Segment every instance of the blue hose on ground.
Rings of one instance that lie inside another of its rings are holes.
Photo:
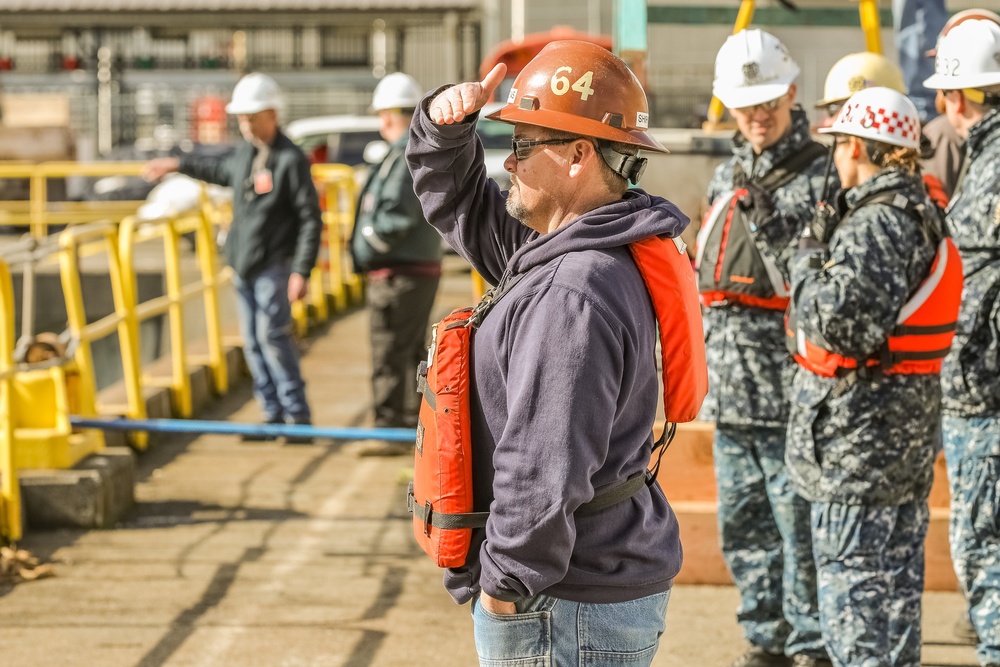
[[[77,416],[70,416],[69,421],[74,427],[110,430],[143,431],[147,432],[249,435],[276,437],[309,437],[339,440],[376,440],[406,442],[415,442],[416,431],[412,429],[387,428],[323,427],[304,425],[278,424],[249,424],[220,421],[209,421],[178,419],[152,419],[138,420],[119,418],[85,418]]]

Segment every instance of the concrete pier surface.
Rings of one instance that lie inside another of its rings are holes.
[[[197,437],[161,437],[139,457],[135,508],[111,531],[29,531],[21,545],[54,565],[56,577],[0,589],[0,665],[35,667],[225,667],[234,666],[414,667],[469,667],[477,664],[469,608],[456,606],[441,588],[441,573],[416,547],[405,507],[405,488],[412,462],[406,458],[357,458],[350,443],[319,442],[305,446],[278,442],[242,443],[229,436],[204,435]],[[360,309],[335,320],[305,344],[303,366],[317,424],[360,427],[370,423],[367,315]],[[731,586],[677,585],[670,599],[667,631],[653,665],[657,667],[725,666],[745,648],[734,614],[739,597]],[[933,592],[924,597],[924,665],[976,666],[972,648],[957,644],[950,630],[963,605],[957,592]],[[260,418],[247,383],[201,411],[199,418],[252,422]],[[468,274],[450,270],[442,286],[436,316],[469,299]]]

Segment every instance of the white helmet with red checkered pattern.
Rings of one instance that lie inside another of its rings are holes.
[[[916,107],[910,99],[896,90],[884,87],[872,87],[858,92],[849,98],[830,127],[819,129],[820,133],[844,134],[906,148],[919,149],[920,141],[920,121]]]

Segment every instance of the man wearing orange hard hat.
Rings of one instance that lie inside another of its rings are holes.
[[[550,43],[518,74],[504,106],[490,117],[514,125],[512,151],[505,164],[512,188],[504,193],[487,175],[474,125],[503,78],[506,66],[498,64],[483,80],[443,87],[423,97],[412,122],[406,156],[427,221],[495,287],[475,310],[452,313],[463,325],[437,325],[429,359],[418,372],[426,385],[411,504],[419,540],[449,532],[436,505],[421,495],[423,452],[433,451],[452,435],[441,424],[469,430],[474,518],[481,518],[455,560],[448,559],[445,587],[458,603],[472,602],[475,639],[481,664],[651,664],[664,628],[668,596],[682,561],[677,521],[664,495],[645,470],[655,443],[651,430],[657,409],[657,323],[667,421],[688,421],[697,415],[707,384],[698,300],[691,268],[679,236],[690,221],[670,201],[628,187],[638,183],[647,164],[640,152],[667,152],[649,133],[650,117],[644,90],[625,63],[605,49],[583,41],[565,40]],[[442,407],[462,384],[436,385],[454,360],[440,351],[466,349],[445,339],[454,331],[470,332],[468,421],[449,422],[454,409]],[[443,541],[424,547],[440,556]]]

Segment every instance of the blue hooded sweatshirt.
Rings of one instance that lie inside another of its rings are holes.
[[[515,601],[541,593],[580,602],[612,603],[636,599],[668,590],[682,563],[677,518],[658,484],[597,513],[577,517],[574,512],[603,489],[645,469],[652,451],[652,429],[660,398],[656,354],[656,327],[652,303],[627,244],[653,236],[679,236],[690,221],[670,202],[634,189],[617,202],[595,209],[553,232],[540,236],[506,213],[506,195],[486,176],[482,148],[474,131],[475,116],[461,124],[436,126],[425,113],[431,92],[414,116],[406,156],[425,217],[489,282],[496,284],[506,270],[523,277],[492,309],[475,334],[473,344],[472,440],[475,510],[491,512],[486,527],[475,531],[467,565],[446,571],[445,586],[456,601],[464,604],[481,590],[501,600]]]

